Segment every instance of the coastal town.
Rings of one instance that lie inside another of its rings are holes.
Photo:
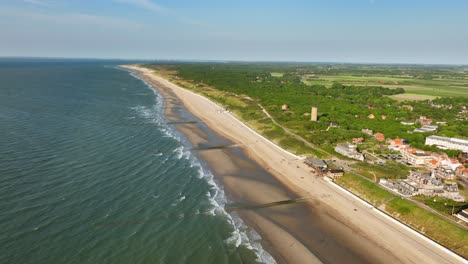
[[[361,132],[373,139],[383,149],[387,149],[386,154],[379,154],[365,153],[359,150],[359,145],[365,141],[364,137],[354,138],[349,142],[337,144],[334,148],[335,152],[349,159],[384,166],[387,160],[393,161],[408,167],[409,171],[406,178],[400,179],[391,177],[378,179],[378,184],[388,190],[403,197],[411,197],[419,195],[430,197],[439,197],[461,203],[466,201],[466,197],[460,194],[458,185],[468,188],[468,140],[459,138],[453,138],[431,135],[425,137],[425,145],[437,147],[440,151],[428,151],[415,148],[406,140],[401,138],[388,138],[382,133],[363,128]],[[315,158],[306,158],[305,163],[311,167],[313,173],[335,180],[345,174],[343,168],[336,169],[331,167],[323,160]],[[433,121],[425,116],[421,116],[413,122],[402,122],[403,125],[413,125],[418,122],[422,127],[414,129],[413,133],[437,132],[438,125],[430,125]],[[452,211],[452,215],[467,223],[466,211],[462,211],[457,214]],[[449,157],[443,150],[457,150],[461,153],[455,157]],[[316,122],[317,107],[313,107],[311,120]],[[368,118],[373,119],[376,115],[370,114]],[[411,106],[403,106],[412,110]],[[437,124],[443,124],[446,122],[437,122]],[[382,119],[387,118],[383,114]]]

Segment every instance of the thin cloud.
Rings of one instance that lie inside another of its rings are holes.
[[[64,25],[82,25],[97,28],[95,27],[119,29],[142,29],[145,25],[126,19],[115,17],[101,16],[83,13],[64,13],[54,14],[39,12],[26,11],[19,9],[0,9],[0,18],[16,18],[16,20],[24,21],[28,21],[33,24],[35,23],[46,22]]]
[[[53,6],[55,3],[50,1],[42,0],[23,0],[23,2],[26,2],[24,3],[35,5],[47,7]]]
[[[167,9],[149,0],[115,0],[116,2],[121,3],[130,4],[150,11],[162,12],[166,12],[168,10]]]
[[[180,15],[172,10],[162,6],[156,3],[149,0],[113,0],[118,3],[128,4],[154,12],[157,12],[174,18],[178,21],[182,23],[191,25],[207,27],[208,26],[204,24],[190,18],[185,17]]]

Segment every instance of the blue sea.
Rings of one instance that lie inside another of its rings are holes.
[[[260,238],[248,230],[239,219],[235,219],[224,211],[225,198],[222,190],[206,167],[190,150],[190,144],[165,119],[163,113],[164,101],[151,87],[128,72],[117,68],[123,61],[13,60],[0,60],[0,263],[197,263],[256,263],[272,259],[259,245]]]

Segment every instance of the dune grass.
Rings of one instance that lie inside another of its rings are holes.
[[[467,258],[468,256],[468,232],[461,228],[428,211],[421,208],[411,202],[401,198],[396,198],[386,204],[385,208],[388,213],[414,228],[415,229],[433,239],[439,243],[451,249],[455,252]]]
[[[375,205],[378,205],[391,198],[395,196],[388,191],[384,189],[372,182],[364,179],[350,172],[346,172],[345,176],[338,179],[337,182],[339,185],[356,194],[365,200]]]

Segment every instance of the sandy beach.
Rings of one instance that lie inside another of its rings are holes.
[[[266,208],[259,210],[241,210],[237,212],[246,223],[254,228],[263,238],[265,247],[279,263],[463,263],[463,259],[385,216],[377,210],[329,182],[312,174],[300,158],[282,149],[255,132],[222,108],[204,97],[173,84],[166,80],[153,74],[150,70],[136,66],[122,66],[136,72],[160,92],[166,100],[166,116],[171,121],[181,121],[174,110],[179,102],[212,130],[240,148],[248,157],[258,163],[260,167],[235,155],[235,151],[228,151],[224,149],[215,149],[199,152],[200,157],[207,162],[215,175],[223,185],[229,198],[235,201],[261,204],[303,197],[311,197],[306,202]],[[195,146],[212,143],[209,135],[197,128],[195,124],[187,123],[176,126]],[[240,167],[247,168],[251,173],[247,175],[240,173]],[[220,140],[219,144],[228,144]]]

